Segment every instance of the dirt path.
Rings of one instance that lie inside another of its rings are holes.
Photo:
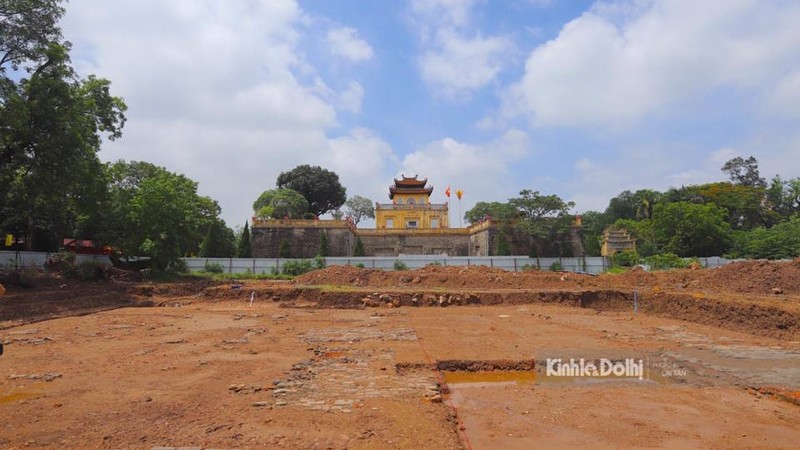
[[[212,448],[426,449],[567,447],[608,448],[795,448],[800,438],[800,406],[746,390],[746,386],[772,386],[791,393],[800,390],[800,344],[652,316],[545,305],[468,306],[457,308],[373,308],[358,310],[280,308],[274,301],[203,301],[194,296],[174,299],[171,304],[192,303],[182,307],[118,309],[80,317],[63,318],[0,330],[7,351],[0,359],[0,448],[142,448],[193,446]],[[501,383],[450,383],[450,393],[440,397],[439,374],[425,366],[440,360],[530,360],[548,352],[573,349],[622,350],[663,356],[688,371],[678,380],[648,383],[532,383],[524,380]],[[396,371],[397,364],[415,369]]]

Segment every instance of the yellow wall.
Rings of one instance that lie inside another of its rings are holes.
[[[427,195],[421,194],[412,195],[396,194],[394,198],[395,204],[382,204],[376,211],[376,225],[378,229],[406,229],[409,221],[416,221],[416,229],[449,228],[449,216],[447,204],[429,204]],[[433,226],[434,219],[438,219],[438,226]],[[409,202],[413,198],[413,205]]]

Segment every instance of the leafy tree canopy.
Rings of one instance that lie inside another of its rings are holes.
[[[317,166],[301,165],[289,171],[281,173],[278,177],[276,185],[280,189],[292,189],[300,193],[308,201],[308,211],[318,216],[342,206],[346,200],[346,189],[342,186],[336,173]]]
[[[489,218],[501,221],[512,220],[518,218],[520,214],[516,207],[510,203],[496,202],[477,202],[474,207],[465,213],[464,218],[466,221],[473,224]]]
[[[96,154],[100,149],[103,136],[113,139],[119,138],[125,122],[125,104],[121,99],[111,96],[108,81],[91,76],[81,80],[71,69],[66,47],[51,43],[42,57],[47,60],[35,69],[30,78],[23,78],[16,84],[7,79],[1,79],[0,126],[4,131],[0,143],[0,154],[3,170],[0,174],[0,208],[7,219],[0,226],[12,233],[25,235],[29,249],[53,250],[62,237],[83,232],[81,224],[93,223],[101,212],[99,208],[105,194],[105,183],[100,162]]]
[[[356,195],[345,202],[345,210],[344,212],[345,216],[352,220],[353,223],[357,225],[361,220],[368,218],[373,219],[375,218],[374,205],[370,199]]]
[[[253,204],[254,211],[257,217],[279,219],[288,218],[295,219],[302,218],[309,206],[307,200],[298,192],[292,189],[277,189],[264,191]]]
[[[702,257],[720,255],[726,251],[730,244],[732,235],[730,226],[726,220],[726,211],[722,208],[713,204],[704,205],[685,202],[659,204],[654,208],[653,225],[655,235],[662,251],[673,253],[683,257],[695,256]]]
[[[745,159],[738,156],[726,162],[720,170],[728,174],[732,182],[746,186],[759,187],[766,187],[766,181],[760,176],[757,159],[751,155]]]
[[[174,260],[184,255],[199,252],[201,244],[208,236],[211,225],[218,226],[219,236],[228,234],[226,228],[219,218],[220,208],[214,200],[197,195],[197,183],[184,176],[146,162],[131,162],[119,161],[108,166],[110,188],[109,233],[112,245],[126,256],[149,256],[154,269],[163,270]],[[219,242],[215,241],[207,243],[211,247]]]
[[[661,199],[662,195],[660,192],[647,189],[643,189],[635,192],[628,191],[624,191],[617,196],[611,199],[605,213],[609,218],[611,222],[620,219],[631,219],[642,220],[652,217],[653,206]]]
[[[0,77],[7,77],[7,69],[14,71],[23,68],[31,71],[44,62],[47,58],[46,54],[51,44],[58,43],[62,40],[61,30],[57,24],[65,12],[60,0],[0,0]]]
[[[740,258],[790,259],[800,257],[800,218],[794,218],[776,225],[771,228],[757,228],[749,232],[735,232],[733,250],[730,256]]]
[[[567,215],[570,208],[574,207],[575,203],[571,201],[565,202],[556,195],[541,195],[538,191],[522,190],[518,198],[509,199],[509,203],[516,208],[523,219],[531,221],[535,221],[547,217],[561,217]]]

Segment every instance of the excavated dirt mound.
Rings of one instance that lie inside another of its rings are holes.
[[[360,287],[419,287],[485,289],[555,289],[594,286],[594,276],[570,273],[538,271],[512,272],[485,266],[456,266],[446,267],[431,265],[420,269],[399,271],[387,271],[376,269],[366,269],[349,266],[332,266],[325,269],[304,274],[296,279],[298,285],[346,285]]]
[[[598,277],[571,273],[540,271],[510,272],[500,269],[482,266],[443,267],[439,266],[428,266],[417,270],[391,271],[358,268],[351,266],[332,266],[325,269],[308,273],[295,279],[297,285],[328,285],[364,287],[416,287],[451,289],[570,289],[622,287],[648,287],[653,288],[760,294],[800,294],[800,259],[788,262],[751,261],[733,263],[719,268],[694,270],[690,269],[650,272],[637,268],[621,274],[605,274]]]
[[[596,279],[599,284],[632,287],[658,287],[666,289],[709,291],[758,294],[800,294],[800,259],[788,262],[752,261],[735,262],[719,268],[694,270],[689,269],[653,272],[647,272],[638,268],[619,274],[605,274]]]

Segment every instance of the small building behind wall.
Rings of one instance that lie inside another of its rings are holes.
[[[601,256],[611,257],[616,253],[629,250],[636,251],[636,242],[625,229],[615,229],[607,228],[603,235],[601,247]]]

